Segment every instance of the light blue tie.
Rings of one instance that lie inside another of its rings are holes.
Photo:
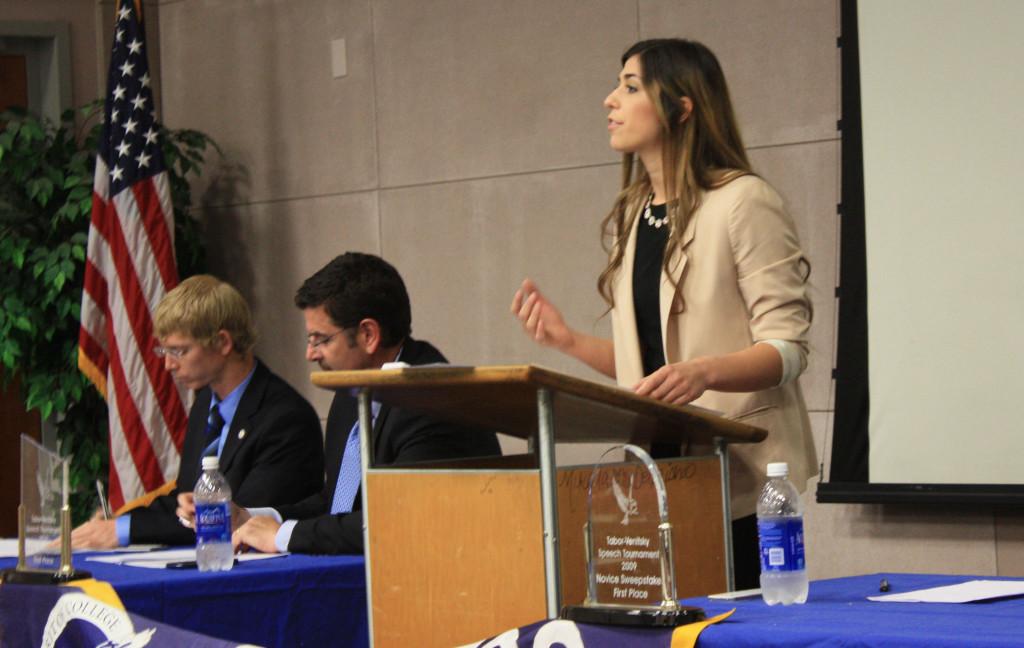
[[[351,428],[345,448],[339,473],[331,509],[332,514],[351,512],[353,503],[361,480],[360,444],[359,433],[360,426],[357,420]]]

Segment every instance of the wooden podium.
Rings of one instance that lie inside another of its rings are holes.
[[[587,489],[592,466],[555,469],[554,443],[593,442],[648,444],[656,442],[705,448],[703,455],[657,462],[667,485],[679,597],[693,596],[731,589],[732,575],[727,444],[762,441],[768,432],[688,406],[671,406],[618,389],[533,366],[454,367],[445,365],[368,371],[313,372],[311,381],[320,388],[356,390],[360,402],[360,428],[369,429],[371,399],[448,420],[493,430],[530,441],[531,454],[402,466],[372,466],[370,435],[362,434],[364,528],[371,641],[376,646],[454,646],[485,638],[507,629],[558,616],[561,605],[582,602],[586,592],[583,524],[586,520]]]

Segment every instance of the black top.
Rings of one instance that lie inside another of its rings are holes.
[[[649,375],[665,364],[661,323],[659,289],[663,259],[669,232],[667,221],[659,229],[648,223],[641,212],[638,226],[635,258],[633,272],[633,285],[634,307],[644,375]],[[666,205],[651,205],[651,216],[655,219],[663,219],[666,214]]]

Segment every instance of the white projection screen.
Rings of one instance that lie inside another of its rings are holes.
[[[869,474],[871,482],[956,483],[1022,483],[1024,474],[1024,380],[1024,72],[1024,1],[1012,0],[859,0],[860,53],[869,334],[870,438]]]
[[[843,0],[844,21],[856,15],[863,178],[864,307],[866,314],[867,441],[865,451],[869,484],[1024,485],[1024,406],[1024,317],[1024,72],[1024,0]],[[843,300],[848,288],[840,283],[840,355],[843,351]],[[844,59],[844,129],[850,125],[847,118],[847,63]],[[837,386],[843,374],[843,357],[837,362]],[[852,159],[843,151],[844,166]]]

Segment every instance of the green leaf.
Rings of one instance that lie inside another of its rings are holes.
[[[70,192],[68,196],[68,201],[78,201],[87,197],[91,200],[91,190],[84,186],[79,185],[74,187]]]
[[[73,258],[79,261],[84,261],[86,256],[85,247],[77,244],[72,246],[71,253]]]
[[[14,322],[14,326],[19,329],[27,332],[32,333],[33,331],[33,327],[31,322],[25,315],[20,315],[15,318]]]
[[[92,210],[92,196],[90,195],[87,197],[82,199],[79,203],[79,210],[82,215],[90,215]]]
[[[31,142],[32,140],[40,141],[44,139],[44,134],[43,130],[38,123],[33,120],[28,120],[23,123],[20,132],[21,137],[27,141]]]

